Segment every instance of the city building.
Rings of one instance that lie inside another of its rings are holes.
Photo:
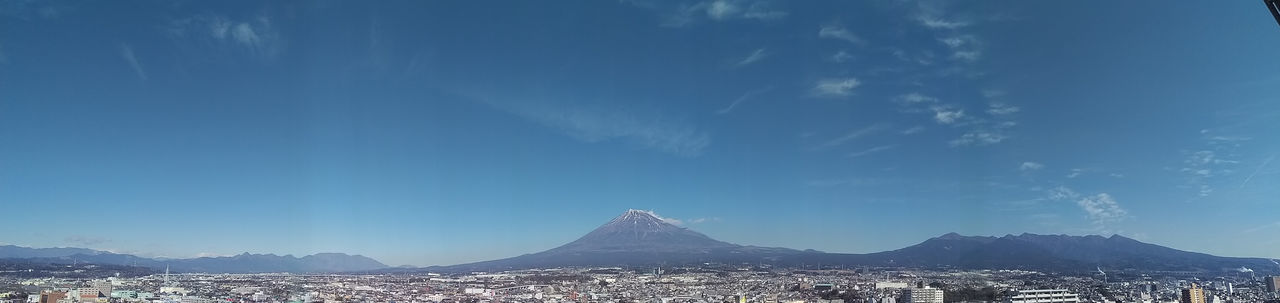
[[[1192,283],[1189,288],[1182,289],[1181,299],[1180,303],[1206,303],[1206,299],[1204,291],[1198,284]]]
[[[1065,289],[1042,289],[1038,290],[1019,290],[1017,294],[1007,299],[1006,302],[1011,303],[1073,303],[1080,302],[1078,295]]]
[[[944,294],[943,290],[925,286],[923,287],[918,287],[906,289],[903,296],[902,302],[907,303],[944,303]]]
[[[1266,284],[1267,290],[1269,292],[1275,292],[1280,291],[1280,276],[1271,276],[1264,279],[1264,284]]]
[[[67,297],[67,293],[58,291],[48,291],[41,293],[39,303],[57,303],[59,300]]]
[[[908,283],[904,282],[877,282],[873,284],[876,289],[904,288],[909,287]]]

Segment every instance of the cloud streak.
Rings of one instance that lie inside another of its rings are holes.
[[[587,143],[597,143],[618,141],[648,149],[685,157],[695,157],[701,155],[705,148],[711,144],[710,134],[678,119],[672,119],[658,113],[645,113],[639,111],[600,107],[547,104],[535,102],[502,102],[481,98],[475,98],[480,101],[496,108],[559,131],[564,134]]]
[[[144,81],[148,80],[147,73],[143,69],[139,63],[137,59],[131,46],[124,44],[120,44],[120,54],[122,57],[129,65],[134,72],[140,79]]]
[[[764,59],[769,55],[764,48],[760,48],[755,50],[750,54],[741,60],[735,63],[735,67],[741,67],[749,65]]]
[[[849,77],[845,78],[832,78],[820,79],[811,90],[813,95],[821,97],[846,97],[852,95],[853,89],[859,87],[862,83],[855,78]]]
[[[830,140],[820,145],[820,148],[828,148],[842,145],[855,139],[877,133],[885,130],[889,127],[884,124],[874,124],[866,127],[853,130],[842,136]]]
[[[828,25],[820,28],[818,35],[821,38],[842,40],[853,43],[864,43],[864,40],[844,27],[836,25]]]
[[[715,113],[719,115],[723,115],[729,113],[743,102],[759,94],[761,94],[770,90],[770,88],[766,88],[764,89],[749,91],[745,93],[736,99],[726,107],[718,110]]]
[[[845,156],[852,158],[860,157],[880,152],[892,149],[896,147],[896,145],[883,145],[881,146],[877,146],[867,149],[860,151],[850,153]]]

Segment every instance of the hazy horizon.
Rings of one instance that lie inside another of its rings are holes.
[[[1280,46],[1276,22],[1256,0],[1214,3],[1054,2],[777,1],[753,0],[659,1],[631,0],[563,2],[471,1],[443,2],[127,2],[15,1],[0,6],[0,201],[12,227],[0,229],[0,242],[33,247],[74,246],[148,256],[186,257],[262,253],[304,255],[320,252],[360,253],[390,265],[442,265],[503,258],[550,249],[576,239],[629,208],[644,208],[715,239],[736,244],[854,253],[899,249],[952,231],[965,235],[1046,234],[1118,234],[1153,244],[1222,256],[1280,258],[1280,186],[1280,99],[1280,60],[1268,59]]]

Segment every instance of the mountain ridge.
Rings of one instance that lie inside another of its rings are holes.
[[[176,272],[240,273],[288,272],[295,273],[318,272],[349,272],[375,270],[389,267],[384,264],[367,256],[338,253],[320,253],[298,257],[287,255],[241,253],[237,255],[227,256],[184,258],[149,258],[82,248],[34,248],[11,245],[0,245],[0,258],[9,259],[19,259],[47,263],[92,263],[114,265],[133,265],[155,269],[168,268]]]
[[[997,236],[967,236],[951,232],[899,249],[863,254],[837,253],[735,244],[717,240],[693,230],[670,223],[650,211],[631,209],[573,241],[547,250],[500,259],[444,266],[414,267],[391,267],[366,256],[337,253],[321,253],[304,256],[244,253],[232,256],[168,259],[148,258],[81,248],[28,248],[0,244],[0,259],[15,258],[52,262],[84,262],[119,265],[134,265],[157,269],[167,267],[180,272],[255,273],[266,272],[443,272],[488,271],[555,267],[636,266],[669,266],[708,263],[737,264],[768,264],[776,266],[801,266],[819,264],[867,267],[899,267],[945,269],[1017,269],[1060,272],[1092,272],[1098,269],[1201,272],[1253,271],[1280,274],[1279,267],[1269,259],[1225,257],[1175,249],[1143,242],[1120,235],[1045,235],[1026,233]]]
[[[573,242],[549,250],[502,259],[443,266],[420,267],[424,271],[490,271],[565,266],[640,266],[689,264],[710,262],[759,264],[764,263],[780,266],[802,266],[806,264],[820,264],[879,267],[903,267],[953,269],[1020,269],[1044,271],[1091,272],[1101,267],[1119,269],[1218,272],[1249,269],[1280,273],[1269,259],[1224,257],[1175,249],[1143,242],[1116,234],[1106,237],[1098,235],[1044,235],[1025,233],[1000,236],[966,236],[952,232],[928,239],[917,244],[894,250],[861,254],[821,252],[810,250],[742,245],[715,240],[700,233],[665,222],[651,212],[631,209]]]

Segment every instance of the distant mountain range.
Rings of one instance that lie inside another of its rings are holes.
[[[1064,272],[1091,272],[1101,268],[1115,270],[1215,272],[1252,271],[1280,273],[1279,267],[1269,259],[1221,257],[1179,250],[1146,243],[1117,235],[1106,237],[1094,235],[1082,236],[1024,234],[999,237],[967,236],[950,233],[902,249],[868,254],[847,254],[780,248],[745,246],[715,240],[700,233],[668,223],[646,211],[630,210],[577,240],[550,250],[503,259],[456,265],[420,268],[427,271],[488,271],[565,266],[632,266],[675,265],[705,262],[767,264],[778,266],[795,266],[820,264],[853,266],[976,269],[1019,269]]]
[[[387,268],[386,265],[365,256],[336,253],[323,253],[299,257],[290,255],[280,256],[272,254],[251,254],[247,253],[226,257],[208,257],[181,259],[159,259],[80,248],[31,248],[8,245],[2,245],[0,249],[0,259],[20,260],[30,263],[62,264],[83,263],[135,266],[163,270],[167,267],[174,272],[237,273],[288,272],[294,273],[366,271]]]
[[[503,259],[447,266],[391,268],[368,257],[335,253],[318,254],[300,257],[247,253],[235,256],[161,260],[80,248],[30,248],[0,245],[0,259],[57,264],[80,262],[100,264],[138,266],[161,270],[167,266],[175,272],[242,273],[281,272],[449,272],[488,271],[575,266],[579,267],[602,266],[636,267],[662,265],[669,266],[705,263],[740,264],[767,264],[786,267],[821,264],[832,266],[868,267],[898,267],[944,269],[1018,269],[1057,272],[1092,272],[1100,268],[1109,271],[1170,271],[1211,273],[1248,272],[1255,271],[1259,274],[1280,274],[1280,266],[1269,259],[1222,257],[1167,248],[1116,235],[1110,237],[1024,234],[999,237],[961,235],[950,233],[902,249],[866,254],[845,254],[783,248],[740,245],[716,240],[695,231],[668,223],[647,211],[630,210],[572,242],[546,251]]]

